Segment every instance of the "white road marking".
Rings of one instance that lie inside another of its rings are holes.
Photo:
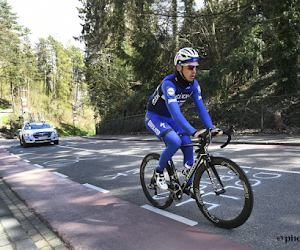
[[[77,160],[73,160],[63,159],[59,159],[61,160],[47,161],[42,164],[44,164],[48,166],[55,166],[69,164],[73,164],[79,161]]]
[[[243,166],[239,166],[242,168],[251,168],[253,167]]]
[[[30,161],[25,159],[24,161],[29,163]]]
[[[128,174],[124,173],[117,173],[117,174],[104,176],[102,177],[107,178],[115,179],[120,176],[128,176]]]
[[[277,178],[281,177],[281,174],[275,173],[260,172],[253,175],[253,177],[260,179],[268,179]]]
[[[44,167],[38,164],[33,164],[37,167],[40,168],[44,168]]]
[[[133,155],[131,154],[131,150],[129,151],[118,150],[114,152],[112,152],[113,150],[111,149],[103,150],[84,149],[85,150],[83,151],[90,152],[99,153],[104,154],[102,153],[107,154],[103,157],[106,157],[108,155],[118,155],[118,156],[122,155],[136,157],[140,158],[144,158],[146,156],[144,155]],[[83,150],[82,148],[73,147],[66,145],[67,146],[57,145],[60,147],[69,148],[79,150]]]
[[[198,222],[190,220],[181,216],[179,216],[175,214],[168,212],[167,211],[156,208],[149,205],[144,205],[140,207],[147,209],[148,210],[164,216],[180,222],[190,226],[194,226],[198,224]]]
[[[181,202],[175,205],[176,206],[181,206],[187,203],[195,201],[194,199],[190,198],[188,200]]]
[[[51,172],[54,174],[63,178],[67,178],[68,176],[65,175],[57,172]]]
[[[111,191],[103,189],[93,185],[92,185],[88,183],[84,183],[86,184],[82,184],[85,186],[93,189],[103,193],[108,193]]]
[[[300,150],[300,149],[284,149],[284,151],[294,151],[299,152]]]
[[[282,170],[274,169],[260,168],[254,168],[252,169],[262,170],[269,171],[280,172],[289,173],[293,173],[300,174],[300,172],[296,171]]]

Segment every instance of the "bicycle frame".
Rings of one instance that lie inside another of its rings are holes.
[[[211,156],[209,155],[207,147],[208,147],[207,139],[203,139],[200,144],[192,144],[182,145],[181,148],[188,147],[198,147],[200,148],[196,150],[197,155],[193,165],[192,166],[188,174],[182,184],[178,183],[177,184],[181,187],[181,191],[185,189],[197,170],[203,164],[204,164],[213,188],[216,195],[219,195],[225,193],[226,191],[219,175],[214,166],[214,165],[210,164],[211,160]],[[170,160],[170,165],[173,170],[173,172],[168,170],[169,174],[169,176],[174,176],[174,173],[176,173],[174,164],[172,160]],[[213,174],[217,180],[220,185],[221,189],[218,190],[217,186],[215,183],[214,179]],[[170,190],[173,191],[176,196],[179,191],[179,189],[175,190]],[[211,136],[210,134],[210,140],[208,141],[211,141]],[[175,178],[178,180],[177,176]]]

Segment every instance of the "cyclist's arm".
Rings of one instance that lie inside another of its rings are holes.
[[[192,135],[196,133],[198,131],[193,127],[190,124],[182,114],[176,98],[176,88],[174,84],[170,81],[165,81],[162,85],[161,89],[163,93],[165,98],[165,102],[169,112],[174,121],[183,129],[189,134]]]
[[[193,87],[193,91],[192,98],[195,105],[197,111],[201,120],[201,121],[205,127],[209,127],[213,129],[215,129],[210,116],[207,110],[206,109],[202,99],[200,86],[199,85],[197,81],[195,79]]]

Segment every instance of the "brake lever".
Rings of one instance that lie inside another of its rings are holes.
[[[210,128],[209,130],[209,140],[208,144],[212,144],[212,133]]]
[[[206,139],[207,141],[207,138],[208,134],[210,138],[211,129],[212,128],[208,127],[207,126],[206,131],[199,135],[200,140],[202,137],[202,139]]]
[[[234,125],[232,130],[233,130],[233,135],[235,139],[235,141],[238,141],[236,134],[236,130],[234,128],[235,128]]]

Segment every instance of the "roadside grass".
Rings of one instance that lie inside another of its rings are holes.
[[[58,101],[50,101],[49,98],[42,95],[32,95],[31,103],[35,103],[30,107],[30,112],[36,116],[39,112],[39,114],[44,114],[43,117],[50,125],[55,126],[59,136],[74,136],[73,118],[72,107],[67,103],[62,103]],[[94,114],[91,108],[86,105],[84,110],[83,108],[77,110],[77,115],[78,119],[76,122],[75,133],[77,136],[94,135],[95,133],[95,127]],[[8,113],[0,118],[0,132],[7,133],[12,133],[12,131],[17,131],[22,128],[22,119],[21,114]],[[0,110],[11,108],[10,102],[4,99],[0,99]]]
[[[0,118],[0,124],[7,125],[9,124],[9,117],[6,115]]]
[[[92,129],[94,130],[85,130],[78,125],[75,126],[75,130],[74,131],[74,126],[64,123],[59,124],[61,125],[60,128],[56,128],[57,131],[59,136],[61,137],[62,136],[82,136],[95,135],[95,128]]]

